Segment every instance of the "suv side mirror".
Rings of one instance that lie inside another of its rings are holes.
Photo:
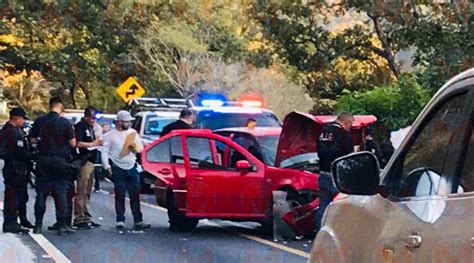
[[[341,193],[356,195],[376,195],[379,187],[380,180],[379,173],[379,165],[376,156],[369,152],[358,152],[335,160],[332,164],[332,172],[336,186]]]
[[[240,160],[236,162],[236,169],[240,171],[251,171],[252,169],[252,167],[250,163],[246,160]]]

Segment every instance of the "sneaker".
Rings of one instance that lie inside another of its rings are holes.
[[[134,224],[134,228],[137,229],[147,229],[151,227],[151,224],[145,223],[143,221],[141,222],[137,222]]]
[[[58,235],[67,235],[74,234],[75,232],[72,228],[66,225],[62,226],[59,226],[58,230],[56,231],[58,231]]]
[[[116,222],[116,228],[119,229],[124,229],[125,227],[125,223],[123,221],[120,221]]]
[[[90,228],[89,224],[85,222],[80,222],[82,223],[74,223],[73,226],[81,229],[88,229]]]
[[[101,224],[91,221],[89,225],[89,226],[94,227],[98,227],[96,228],[101,227]]]

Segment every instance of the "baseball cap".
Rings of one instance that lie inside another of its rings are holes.
[[[124,110],[120,110],[117,114],[117,116],[116,120],[119,121],[132,121],[136,119],[134,118],[133,118],[129,112]]]
[[[25,119],[29,119],[26,117],[26,113],[23,108],[19,107],[15,108],[13,108],[9,113],[10,117],[23,117]]]

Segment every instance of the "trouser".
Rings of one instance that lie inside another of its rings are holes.
[[[56,211],[56,219],[58,224],[63,225],[69,224],[71,219],[71,214],[72,202],[68,201],[68,196],[73,188],[73,181],[68,179],[58,178],[53,180],[37,181],[36,184],[36,200],[34,210],[35,211],[36,225],[41,226],[43,221],[44,216],[46,209],[46,199],[50,194],[54,198]]]
[[[77,179],[76,188],[76,193],[74,197],[74,224],[86,223],[90,223],[92,218],[90,211],[90,199],[92,188],[93,177],[94,169],[94,164],[88,160],[81,168],[78,175]]]
[[[129,170],[125,170],[113,165],[112,168],[114,187],[115,185],[115,198],[116,220],[117,222],[121,221],[125,221],[125,195],[127,191],[130,199],[130,207],[132,212],[133,218],[135,223],[143,221],[140,205],[139,191],[140,189],[140,180],[138,172],[135,167]]]
[[[104,169],[101,167],[99,167],[94,169],[94,188],[96,191],[100,190],[100,181],[103,179],[104,175]],[[101,154],[99,153],[98,152],[95,164],[101,164]]]
[[[27,181],[21,182],[15,182],[12,180],[5,180],[4,203],[3,213],[4,215],[4,225],[16,223],[19,216],[21,222],[27,221],[26,211],[27,211],[26,206],[28,199]]]
[[[322,225],[322,220],[324,213],[326,209],[332,201],[334,197],[339,193],[333,181],[332,174],[328,172],[321,171],[319,174],[318,180],[319,190],[318,188],[319,203],[319,207],[316,213],[316,231],[319,231]]]

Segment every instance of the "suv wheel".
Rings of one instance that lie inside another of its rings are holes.
[[[183,232],[187,232],[191,231],[195,228],[199,221],[199,219],[186,217],[186,215],[182,212],[178,210],[175,197],[174,198],[174,194],[168,194],[167,201],[167,208],[169,220],[170,228],[171,231]]]

